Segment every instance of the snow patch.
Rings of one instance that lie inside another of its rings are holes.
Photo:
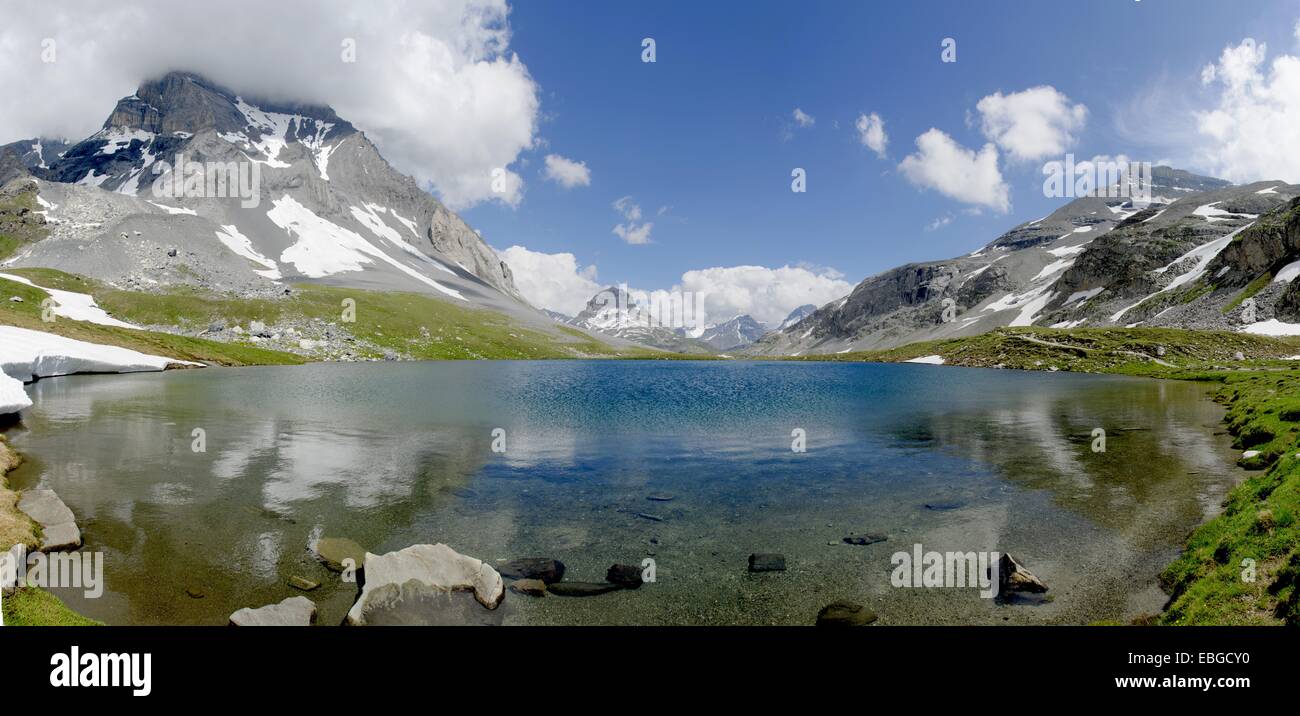
[[[1254,323],[1243,327],[1242,331],[1248,333],[1260,335],[1277,336],[1300,336],[1300,324],[1285,323],[1277,319],[1270,319],[1268,320]]]
[[[22,276],[0,273],[0,278],[12,281],[45,291],[56,303],[53,310],[55,316],[108,326],[140,330],[140,327],[115,319],[98,307],[93,297],[87,294],[47,288],[39,286]]]
[[[907,363],[911,363],[933,365],[945,365],[945,359],[939,355],[930,355],[928,356],[919,357],[903,361]]]
[[[255,273],[272,280],[280,280],[282,275],[276,262],[262,255],[254,249],[251,240],[240,232],[236,225],[223,225],[220,230],[214,232],[221,243],[234,253],[256,264],[263,266],[264,270],[254,270]]]

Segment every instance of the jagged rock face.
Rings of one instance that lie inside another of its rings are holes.
[[[1243,313],[1231,307],[1251,290],[1258,321],[1282,316],[1289,309],[1290,283],[1300,272],[1300,187],[1275,181],[1242,186],[1165,167],[1156,167],[1150,202],[1117,197],[1089,196],[1072,200],[1048,216],[1013,228],[977,252],[946,261],[911,264],[865,279],[845,298],[822,307],[797,324],[769,333],[744,352],[756,355],[792,355],[886,348],[918,341],[974,335],[1000,326],[1039,325],[1059,327],[1134,325],[1229,329],[1242,327]],[[1259,287],[1266,276],[1274,277],[1271,284]]]
[[[1257,277],[1267,272],[1275,274],[1300,253],[1300,199],[1295,199],[1288,204],[1285,211],[1262,217],[1250,231],[1243,232],[1222,251],[1209,265],[1207,273],[1217,277],[1217,285],[1227,287],[1245,286]]]
[[[797,324],[805,318],[811,315],[817,310],[817,306],[810,304],[805,304],[794,309],[781,323],[776,330],[784,330]]]
[[[0,145],[0,159],[6,155],[12,155],[14,161],[28,170],[43,169],[48,167],[48,163],[57,161],[71,145],[65,140],[45,138],[34,138]],[[0,176],[0,186],[10,180]]]
[[[249,99],[188,73],[172,73],[143,84],[135,94],[120,101],[99,132],[69,148],[46,168],[32,170],[39,179],[54,242],[41,242],[15,265],[40,265],[82,273],[129,288],[133,282],[157,280],[142,254],[152,239],[198,256],[185,275],[163,278],[245,293],[277,292],[277,282],[314,281],[365,288],[419,291],[499,309],[524,309],[510,270],[462,219],[386,162],[371,142],[329,108]],[[186,183],[195,173],[175,166],[180,158],[199,170],[197,183]]]
[[[706,329],[699,339],[716,350],[725,351],[749,345],[766,333],[767,329],[750,316],[745,314]]]

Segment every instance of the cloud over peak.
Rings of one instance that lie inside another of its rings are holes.
[[[368,135],[396,167],[430,187],[452,208],[462,208],[491,199],[517,205],[524,183],[510,167],[536,143],[540,90],[521,59],[509,51],[510,33],[507,0],[374,1],[363,4],[327,4],[298,0],[267,3],[254,0],[227,0],[215,22],[211,7],[199,4],[63,0],[55,13],[46,2],[23,0],[7,3],[0,38],[6,57],[0,64],[0,86],[6,87],[6,110],[0,117],[0,136],[5,142],[42,135],[81,139],[97,130],[118,99],[132,93],[141,81],[174,70],[194,71],[239,93],[329,105]],[[506,192],[493,192],[493,169],[504,171]],[[41,56],[45,40],[53,40],[54,62]]]

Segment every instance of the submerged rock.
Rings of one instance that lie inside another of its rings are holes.
[[[310,591],[319,587],[320,583],[311,580],[300,576],[294,576],[289,579],[288,585],[303,591]]]
[[[364,567],[366,552],[359,544],[352,540],[344,538],[323,537],[317,540],[315,547],[315,555],[331,570],[337,572],[343,572],[345,568],[344,560],[351,559],[353,568],[358,570]]]
[[[511,591],[533,597],[541,597],[546,595],[547,591],[547,584],[543,581],[539,579],[520,579],[513,582],[510,586]]]
[[[317,614],[316,605],[304,596],[296,596],[284,600],[279,603],[258,608],[245,608],[232,613],[229,619],[229,626],[309,626],[315,622]]]
[[[594,596],[604,594],[622,589],[619,585],[608,583],[581,582],[567,581],[549,585],[548,589],[551,594],[567,597],[579,597]]]
[[[816,626],[862,626],[870,624],[877,620],[877,615],[861,605],[845,601],[837,601],[825,607],[817,614]]]
[[[446,590],[413,578],[400,584],[390,583],[368,590],[364,604],[360,600],[349,613],[347,623],[353,625],[382,626],[499,626],[504,620],[504,610],[489,610],[480,605],[472,592],[467,590]]]
[[[864,546],[886,541],[888,537],[882,534],[870,533],[857,534],[855,533],[843,538],[843,543],[858,546]]]
[[[503,577],[514,579],[537,579],[549,584],[555,583],[562,580],[566,570],[565,564],[555,559],[536,557],[511,560],[499,569]]]
[[[501,574],[480,560],[461,554],[444,544],[433,545],[420,544],[383,555],[365,554],[366,578],[362,593],[347,615],[347,624],[359,625],[385,623],[444,623],[443,620],[472,616],[464,607],[458,593],[472,593],[473,599],[488,610],[495,610],[506,595]],[[465,623],[480,623],[476,618]]]
[[[640,566],[620,564],[614,564],[609,567],[606,576],[606,581],[624,588],[631,589],[636,589],[640,588],[643,582],[642,577],[642,571]]]
[[[748,561],[748,571],[753,572],[784,571],[786,567],[784,556],[776,553],[754,553],[749,556]]]

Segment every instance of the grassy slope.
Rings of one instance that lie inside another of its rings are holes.
[[[541,359],[597,357],[622,358],[676,358],[673,354],[640,348],[618,349],[571,328],[561,327],[559,336],[518,326],[508,316],[492,311],[461,306],[419,293],[367,291],[314,285],[298,285],[290,297],[271,299],[240,299],[177,287],[161,294],[121,291],[86,278],[50,269],[33,268],[9,270],[42,286],[91,294],[99,305],[115,317],[135,324],[174,326],[187,330],[201,329],[215,321],[244,326],[255,320],[271,325],[283,321],[315,322],[334,325],[357,339],[356,356],[378,358],[387,350],[416,359]],[[257,350],[250,342],[226,343],[202,341],[210,350],[214,344],[233,352],[226,364],[286,362],[254,353],[242,357],[236,349]],[[26,286],[27,294],[13,288],[19,284],[0,280],[0,294],[37,297],[24,308],[6,307],[39,319],[39,300],[44,294]],[[355,300],[355,322],[342,322],[345,299]],[[0,305],[0,323],[12,323]]]
[[[1164,329],[1076,329],[1006,328],[976,337],[920,343],[889,350],[801,358],[809,360],[865,360],[895,362],[935,354],[943,356],[947,365],[1109,373],[1221,382],[1216,399],[1228,406],[1227,421],[1237,447],[1260,453],[1240,461],[1241,466],[1260,470],[1231,491],[1220,515],[1191,533],[1182,555],[1161,574],[1161,582],[1172,596],[1160,623],[1183,625],[1300,625],[1300,369],[1285,357],[1300,354],[1300,339]],[[1249,578],[1246,560],[1254,560],[1254,581]],[[1239,350],[1247,360],[1233,360]],[[1156,357],[1172,366],[1155,363]]]

